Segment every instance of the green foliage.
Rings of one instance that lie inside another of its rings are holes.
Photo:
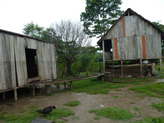
[[[62,117],[66,117],[74,114],[74,112],[72,110],[64,108],[61,108],[53,110],[49,115],[46,115],[40,114],[37,112],[35,111],[39,109],[37,106],[30,106],[29,108],[30,110],[26,113],[22,114],[22,111],[21,114],[14,114],[2,113],[4,112],[0,113],[0,117],[1,121],[3,121],[5,123],[31,123],[31,121],[35,119],[37,117],[38,117],[50,120],[55,121],[58,119],[56,118]]]
[[[119,96],[111,96],[114,98],[119,98]]]
[[[164,92],[163,87],[164,89],[164,83],[162,82],[160,83],[147,84],[143,85],[129,88],[130,90],[135,91],[139,93],[143,93],[147,95],[147,96],[151,96],[156,97],[164,98]]]
[[[83,28],[80,22],[74,22],[67,20],[69,21],[61,21],[61,22],[56,24],[55,27],[52,27],[52,26],[48,28],[41,27],[37,24],[35,24],[32,22],[28,24],[25,25],[23,31],[24,29],[23,33],[30,36],[56,44],[57,52],[58,71],[59,75],[62,77],[65,75],[70,75],[73,73],[71,72],[76,73],[76,70],[72,70],[71,67],[74,62],[77,61],[79,55],[82,53],[81,50],[83,46],[87,46],[90,44],[90,40],[88,40],[89,37],[83,32]]]
[[[107,107],[109,108],[95,109],[93,109],[89,110],[89,113],[95,113],[97,117],[98,116],[99,116],[112,119],[113,120],[128,120],[132,118],[133,117],[135,116],[130,112],[124,109],[116,108],[111,108]]]
[[[23,33],[29,36],[36,38],[41,39],[43,30],[44,30],[44,28],[39,26],[38,24],[35,24],[32,22],[26,25],[24,25]]]
[[[72,87],[71,91],[78,92],[85,92],[91,94],[108,94],[109,90],[112,89],[116,88],[125,87],[125,85],[121,84],[117,84],[106,82],[101,81],[96,79],[97,78],[93,78],[89,79],[76,81],[72,83]]]
[[[164,117],[148,117],[144,119],[139,121],[129,122],[132,123],[164,123]]]
[[[78,106],[80,103],[80,101],[73,101],[69,102],[63,105],[65,105],[71,107]]]
[[[152,107],[160,111],[163,111],[164,113],[164,103],[156,103],[158,104],[153,104]]]
[[[122,4],[121,0],[113,0],[115,1],[107,0],[86,0],[86,3],[85,12],[82,12],[80,16],[82,18],[80,18],[83,23],[85,33],[91,36],[98,36],[98,37],[104,34],[109,28],[123,12],[119,9],[121,8],[118,6]]]
[[[153,24],[162,31],[164,32],[164,25],[162,23],[161,25],[159,21],[157,22],[152,22],[152,24]]]

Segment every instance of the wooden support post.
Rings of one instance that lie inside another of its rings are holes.
[[[17,97],[17,88],[14,88],[14,98],[16,102],[18,98]]]
[[[58,84],[56,84],[57,89],[61,88],[60,87],[60,85]]]
[[[64,88],[66,91],[66,83],[64,81]]]
[[[72,81],[70,81],[70,89],[72,89]]]
[[[33,92],[33,96],[35,96],[35,86],[32,86]]]
[[[102,43],[103,53],[103,60],[104,72],[105,74],[105,67],[106,69],[105,62],[105,48],[104,44],[105,46],[105,41],[103,39]]]
[[[46,94],[50,94],[51,92],[51,86],[50,85],[46,85]]]
[[[142,64],[142,59],[140,59],[140,69],[141,77],[143,77],[143,73]]]
[[[121,59],[121,74],[122,78],[124,78],[123,67],[123,61]]]
[[[160,59],[160,76],[162,76],[162,59]]]
[[[7,93],[3,92],[3,100],[7,99],[6,98],[6,94]]]

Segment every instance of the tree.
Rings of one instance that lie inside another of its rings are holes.
[[[55,25],[55,28],[57,36],[61,37],[62,43],[60,44],[61,48],[59,49],[60,59],[59,57],[60,61],[67,63],[66,64],[67,70],[67,74],[70,75],[72,74],[71,69],[71,64],[75,62],[76,61],[78,57],[81,52],[81,48],[84,46],[89,45],[90,43],[89,37],[83,32],[83,28],[80,22],[74,22],[67,20],[69,21],[66,21],[62,20],[61,22]]]
[[[83,23],[85,33],[92,37],[92,36],[96,36],[99,37],[103,35],[109,28],[112,25],[110,24],[114,24],[114,23],[123,12],[122,10],[121,12],[119,5],[123,4],[122,3],[121,0],[86,0],[86,3],[85,12],[82,12],[80,16],[82,18],[80,18]]]
[[[55,43],[57,47],[57,62],[60,64],[64,63],[65,64],[66,64],[67,71],[67,75],[71,75],[72,71],[71,70],[71,64],[74,63],[81,52],[81,48],[90,44],[90,40],[87,40],[90,38],[83,32],[83,28],[80,22],[64,21],[59,22],[61,23],[55,24],[55,25],[48,28],[40,27],[39,25],[35,24],[32,22],[26,25],[25,25],[23,33],[30,36],[43,40]],[[64,70],[63,66],[60,65],[62,69],[61,71],[65,71]]]
[[[23,32],[25,34],[32,37],[40,39],[42,38],[42,33],[44,29],[44,28],[39,26],[38,24],[34,24],[32,21],[31,23],[29,23],[26,25],[24,25]]]
[[[164,32],[164,25],[159,23],[161,22],[159,21],[155,22],[151,22],[162,31]]]

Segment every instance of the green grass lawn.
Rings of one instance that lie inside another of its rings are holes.
[[[10,114],[6,112],[4,112],[0,113],[0,120],[4,122],[5,123],[31,123],[31,121],[35,119],[37,117],[44,118],[42,119],[47,119],[52,121],[56,121],[59,117],[66,117],[74,114],[74,112],[73,111],[69,109],[63,108],[56,109],[54,110],[50,113],[48,115],[40,114],[37,112],[35,111],[39,109],[39,107],[35,106],[30,106],[29,109],[29,111],[25,111],[25,110],[20,113],[18,114]],[[23,112],[23,114],[21,113]]]
[[[112,89],[116,89],[114,88],[118,89],[124,87],[125,87],[129,84],[136,84],[134,85],[142,84],[142,82],[149,81],[151,81],[151,79],[145,78],[138,78],[124,79],[120,78],[122,79],[117,79],[117,82],[121,82],[119,83],[113,83],[105,81],[102,81],[95,78],[90,78],[92,79],[87,79],[83,80],[75,81],[72,83],[72,87],[73,87],[71,91],[78,92],[85,92],[89,94],[108,94],[108,92]]]
[[[73,101],[69,102],[63,105],[65,105],[71,107],[78,106],[80,103],[80,101]]]
[[[97,118],[101,119],[100,118],[100,117],[111,118],[109,119],[116,120],[130,120],[133,116],[134,118],[134,114],[133,114],[127,110],[118,108],[117,107],[115,108],[108,108],[110,107],[106,108],[98,109],[93,109],[89,110],[89,113],[95,113],[96,115],[96,116],[95,119],[97,120],[99,119],[96,119]]]
[[[79,92],[85,92],[89,94],[108,94],[109,90],[111,89],[125,87],[125,85],[124,84],[116,83],[118,84],[113,83],[105,82],[98,80],[96,78],[93,78],[89,79],[81,80],[73,82],[72,86],[72,90],[70,91]]]
[[[156,97],[163,98],[164,98],[164,82],[159,82],[161,83],[155,83],[142,85],[134,87],[129,88],[129,90],[136,91],[136,92],[146,94],[148,96]]]

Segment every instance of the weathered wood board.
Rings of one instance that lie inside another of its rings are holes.
[[[123,23],[122,18],[117,22],[103,38],[103,40],[107,40],[111,39],[112,41],[113,56],[113,60],[128,60],[143,59],[143,50],[142,36],[146,37],[145,38],[146,59],[160,59],[162,55],[161,52],[161,35],[158,31],[158,30],[153,27],[153,26],[136,15],[132,15],[130,16],[124,16],[125,24],[125,38],[123,35]],[[114,47],[114,41],[115,37],[117,40],[117,48]],[[115,59],[115,55],[116,55],[115,51],[119,52],[118,53],[118,59]],[[105,59],[109,59],[109,57],[107,55],[107,53],[105,53]]]
[[[32,38],[15,34],[15,33],[5,31],[3,32],[4,31],[0,32],[0,91],[10,90],[15,88],[16,87],[24,86],[24,85],[28,84],[27,66],[26,59],[26,55],[25,48],[31,49],[35,49],[36,51],[37,58],[38,72],[38,76],[41,82],[42,81],[53,80],[57,78],[56,59],[56,49],[55,45],[47,42],[37,40],[37,39]]]

